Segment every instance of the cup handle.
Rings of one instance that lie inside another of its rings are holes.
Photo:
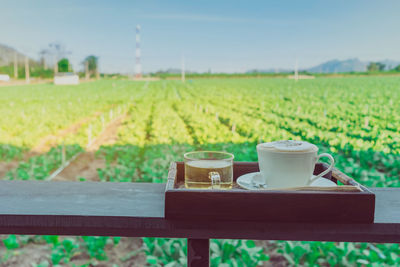
[[[219,189],[221,188],[220,183],[221,183],[221,179],[219,173],[217,172],[209,172],[208,176],[211,181],[211,188],[214,189]]]
[[[323,176],[329,172],[334,166],[334,159],[330,154],[326,153],[321,153],[323,154],[318,155],[316,161],[317,163],[319,159],[323,157],[326,157],[330,159],[330,165],[327,169],[316,176],[310,179],[309,183],[307,184],[309,185],[317,179]]]

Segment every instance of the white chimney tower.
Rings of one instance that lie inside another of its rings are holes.
[[[137,78],[141,78],[142,76],[141,56],[140,43],[140,29],[141,29],[140,25],[137,25],[136,28],[136,60],[135,73],[135,77]]]

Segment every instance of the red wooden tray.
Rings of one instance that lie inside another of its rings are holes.
[[[335,181],[340,180],[343,184],[361,187],[362,192],[330,192],[308,191],[254,191],[241,189],[236,186],[229,190],[194,190],[184,188],[184,162],[173,162],[170,166],[165,194],[165,219],[220,221],[222,220],[233,221],[291,222],[313,222],[336,223],[370,223],[374,222],[375,195],[369,190],[338,170],[335,169],[323,177]],[[233,168],[234,184],[237,178],[244,174],[259,171],[258,162],[234,162]],[[325,163],[317,163],[314,174],[319,174],[328,167]]]

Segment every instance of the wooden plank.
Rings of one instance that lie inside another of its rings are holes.
[[[164,210],[164,196],[165,184],[125,183],[71,182],[4,181],[0,181],[0,234],[46,234],[69,235],[85,235],[169,237],[204,239],[219,238],[242,239],[280,240],[339,241],[387,242],[400,242],[400,188],[376,188],[372,189],[376,196],[375,224],[294,223],[233,222],[220,222],[167,220],[163,218]]]
[[[400,224],[400,188],[371,188],[369,189],[376,194],[376,198],[375,221],[377,223]]]
[[[163,217],[164,202],[164,195],[159,193],[164,190],[166,184],[132,183],[83,182],[59,182],[37,181],[0,181],[0,214],[21,215],[71,215],[94,216],[126,216],[149,217]]]
[[[210,266],[209,257],[210,252],[209,251],[209,240],[207,239],[188,239],[187,250],[187,262],[188,267],[208,267]]]

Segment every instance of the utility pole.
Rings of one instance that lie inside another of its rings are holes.
[[[85,80],[89,80],[90,76],[89,75],[89,63],[87,59],[85,62]]]
[[[298,73],[298,61],[296,57],[295,69],[294,74],[294,78],[296,82],[297,82],[299,78]]]
[[[29,59],[26,55],[25,57],[25,73],[26,83],[29,84],[30,82],[29,64]]]
[[[54,62],[55,60],[54,69],[54,74],[55,76],[58,72],[58,64],[57,55],[54,55]]]
[[[17,57],[17,53],[15,50],[14,55],[14,78],[17,79],[18,79],[18,66]]]
[[[44,50],[41,50],[39,54],[40,54],[41,59],[43,66],[44,69],[47,70],[47,67],[46,56],[48,52],[46,49],[42,49]]]
[[[43,66],[45,70],[49,69],[47,67],[46,57],[44,55],[43,60]]]
[[[96,78],[97,80],[100,79],[99,65],[99,61],[97,58],[96,71]]]
[[[185,60],[183,55],[182,55],[181,70],[181,81],[184,82],[185,82]]]

